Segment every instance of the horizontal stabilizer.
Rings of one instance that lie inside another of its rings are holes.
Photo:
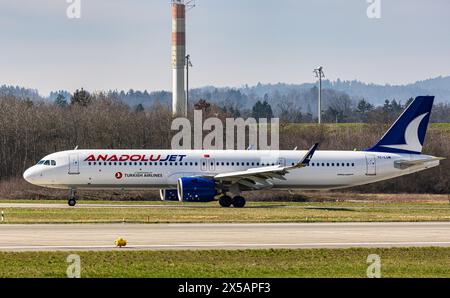
[[[424,164],[430,162],[444,160],[447,158],[439,157],[434,157],[432,158],[423,159],[417,160],[403,160],[395,161],[394,163],[395,167],[401,169],[406,169],[415,166]]]

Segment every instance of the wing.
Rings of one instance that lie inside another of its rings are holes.
[[[251,189],[258,189],[269,188],[273,185],[270,180],[273,179],[286,180],[284,176],[292,170],[302,168],[308,165],[312,157],[317,149],[319,145],[317,142],[314,146],[312,146],[302,159],[299,162],[292,166],[280,166],[282,165],[264,167],[248,169],[249,170],[235,172],[225,173],[219,174],[213,177],[217,181],[224,183],[229,184],[237,183],[245,186]]]

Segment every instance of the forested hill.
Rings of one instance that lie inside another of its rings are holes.
[[[439,77],[425,80],[405,85],[385,85],[369,84],[358,81],[341,81],[343,80],[331,81],[327,80],[323,81],[323,88],[344,92],[354,99],[364,98],[369,102],[375,105],[382,105],[386,99],[395,99],[398,101],[404,101],[411,97],[415,97],[418,95],[432,95],[436,96],[436,102],[450,103],[450,76],[445,77]],[[245,87],[238,89],[246,94],[256,94],[259,96],[264,96],[264,94],[273,94],[277,92],[284,96],[294,91],[305,91],[317,85],[312,83],[298,84],[289,84],[279,83],[277,84],[261,84],[251,87]]]
[[[217,88],[210,86],[191,90],[191,98],[193,102],[202,99],[221,105],[230,105],[242,108],[250,108],[259,100],[268,99],[271,105],[275,106],[282,102],[291,102],[297,106],[301,106],[304,112],[315,113],[316,97],[315,83],[293,84],[280,83],[274,84],[259,84],[252,86],[245,85],[235,88],[228,87],[222,88]],[[326,80],[323,82],[325,107],[328,97],[348,96],[355,103],[363,98],[368,102],[376,106],[383,105],[386,99],[405,103],[409,98],[419,95],[436,95],[436,103],[450,103],[450,76],[429,79],[405,85],[385,85],[369,84],[358,81],[330,81]],[[164,104],[170,104],[171,98],[171,93],[167,91],[157,91],[153,92],[147,91],[130,90],[126,91],[108,91],[109,95],[113,95],[131,106],[143,105],[148,107],[157,102]],[[26,99],[35,100],[39,99],[53,101],[60,95],[67,99],[76,90],[64,91],[53,91],[48,98],[39,95],[38,90],[12,86],[0,85],[0,95],[11,95]]]

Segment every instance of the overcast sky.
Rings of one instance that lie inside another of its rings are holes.
[[[284,82],[289,83],[313,82],[313,67],[323,65],[328,79],[356,79],[366,82],[400,84],[442,75],[450,75],[450,0],[381,0],[381,19],[368,19],[366,11],[369,5],[366,0],[221,0],[197,0],[197,7],[188,12],[188,49],[194,64],[191,81],[194,88],[208,85],[237,87],[247,84]],[[10,84],[39,89],[44,96],[51,90],[64,89],[72,91],[80,87],[91,90],[124,89],[171,90],[171,13],[169,0],[81,0],[81,19],[69,19],[66,14],[67,0],[0,0],[0,84]]]

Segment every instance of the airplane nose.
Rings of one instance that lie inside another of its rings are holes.
[[[34,181],[36,177],[36,170],[32,167],[28,169],[23,173],[23,178],[28,182],[32,184],[33,184]]]

